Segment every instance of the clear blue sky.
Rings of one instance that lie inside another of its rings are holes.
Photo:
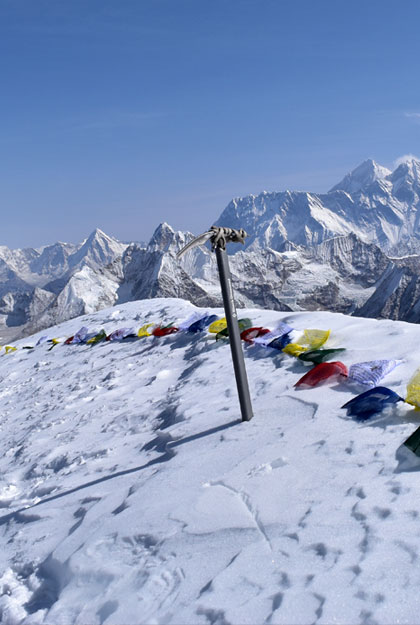
[[[79,242],[96,226],[123,240],[147,240],[160,221],[166,221],[176,228],[202,232],[216,219],[232,197],[268,190],[301,189],[325,192],[348,171],[370,156],[387,167],[402,154],[420,154],[419,1],[327,0],[0,0],[0,75],[1,79],[0,190],[2,221],[0,244],[16,247],[36,246],[61,240]]]

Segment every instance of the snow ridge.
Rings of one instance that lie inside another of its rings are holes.
[[[48,345],[0,357],[0,397],[2,404],[0,523],[3,534],[0,619],[4,625],[38,623],[98,624],[143,623],[187,624],[230,623],[415,622],[417,613],[418,506],[419,494],[417,474],[401,472],[395,454],[399,445],[419,424],[413,408],[398,404],[374,421],[360,425],[339,409],[357,390],[344,383],[299,392],[292,387],[306,366],[280,353],[257,346],[244,346],[255,416],[250,423],[240,423],[229,345],[181,333],[169,337],[48,349]],[[275,327],[281,320],[300,330],[306,327],[330,328],[332,343],[346,347],[346,364],[378,358],[405,358],[405,362],[387,376],[387,386],[404,396],[406,382],[420,363],[412,345],[419,341],[419,327],[401,322],[358,319],[325,312],[280,312],[252,309],[240,311],[258,326]],[[150,321],[179,322],[198,310],[188,302],[177,299],[156,299],[128,303],[65,322],[49,331],[54,336],[71,336],[81,325],[109,331],[119,326],[137,326]]]

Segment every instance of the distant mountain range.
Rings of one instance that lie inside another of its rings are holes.
[[[414,159],[401,164],[392,172],[370,160],[364,162],[325,194],[285,191],[259,194],[232,200],[215,223],[236,228],[243,227],[249,234],[245,247],[230,244],[231,266],[238,305],[273,308],[279,310],[332,310],[355,315],[420,322],[420,162]],[[221,297],[214,256],[207,247],[197,248],[177,262],[175,254],[194,235],[175,231],[167,224],[160,224],[148,244],[122,243],[97,229],[81,244],[58,243],[38,249],[11,250],[0,245],[0,342],[8,341],[73,317],[126,301],[156,297],[181,297],[201,306],[221,305]]]
[[[284,251],[292,243],[297,246],[311,247],[333,237],[354,234],[362,241],[376,244],[386,253],[399,255],[420,252],[419,208],[420,200],[420,162],[413,159],[400,165],[392,172],[370,160],[365,161],[326,194],[300,192],[262,193],[256,197],[252,195],[232,201],[222,213],[216,225],[228,224],[232,227],[242,227],[251,234],[247,244],[247,248],[264,247]]]

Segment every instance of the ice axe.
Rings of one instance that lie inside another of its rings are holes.
[[[212,249],[216,255],[225,313],[229,335],[233,363],[242,417],[242,421],[250,421],[253,415],[248,382],[238,323],[237,313],[234,298],[231,276],[226,248],[227,242],[238,242],[243,244],[247,233],[242,229],[235,229],[212,226],[210,230],[196,237],[177,253],[177,259],[181,258],[185,253],[198,246],[204,245],[207,241],[211,241]]]

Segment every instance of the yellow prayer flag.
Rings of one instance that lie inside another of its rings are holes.
[[[328,339],[330,335],[330,330],[324,331],[326,330],[310,329],[305,329],[304,332],[305,340],[304,342],[308,344],[311,350],[319,349],[323,345],[325,344]]]
[[[223,330],[227,327],[227,321],[225,317],[223,318],[215,321],[211,324],[210,325],[208,329],[210,333],[214,333],[216,334]]]
[[[138,330],[137,335],[139,338],[149,336],[151,336],[151,333],[149,332],[148,331],[149,328],[154,326],[156,324],[152,323],[149,323],[144,325]]]
[[[287,354],[292,356],[297,357],[304,352],[307,351],[307,348],[297,343],[290,343],[284,347],[282,351]]]
[[[410,404],[414,406],[416,410],[420,410],[420,367],[409,381],[407,385],[407,396],[405,401]]]

